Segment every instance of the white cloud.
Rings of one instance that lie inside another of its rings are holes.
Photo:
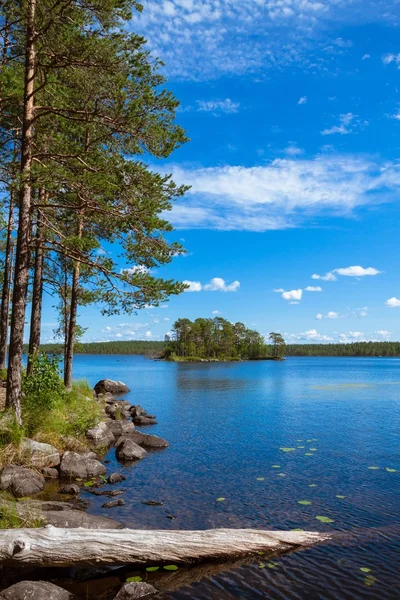
[[[207,101],[201,100],[197,101],[198,108],[196,109],[200,112],[210,112],[216,115],[224,113],[225,114],[233,114],[238,112],[240,107],[240,103],[232,101],[229,97],[223,100],[219,99]]]
[[[184,280],[183,283],[188,286],[185,292],[200,292],[202,289],[202,285],[200,282],[196,281]]]
[[[386,339],[390,338],[392,334],[390,331],[386,330],[378,330],[374,332],[376,333],[375,334],[380,337]]]
[[[396,54],[392,53],[389,53],[382,56],[382,62],[386,65],[388,65],[392,63],[396,64],[397,68],[400,69],[400,53]]]
[[[215,310],[211,312],[213,313],[211,314],[216,315],[221,314],[220,311],[216,310]]]
[[[332,281],[336,281],[337,279],[335,275],[331,272],[329,272],[325,275],[323,276],[316,274],[314,274],[310,277],[315,280]]]
[[[295,290],[288,291],[284,291],[282,294],[282,298],[286,300],[293,300],[298,301],[302,299],[303,290],[301,289],[293,289]]]
[[[149,330],[147,331],[146,331],[145,335],[147,338],[151,338],[153,335],[151,331]]]
[[[164,318],[164,322],[166,322],[170,321],[170,318],[166,317]]]
[[[305,291],[312,292],[321,292],[323,291],[321,287],[319,286],[307,286],[305,289]]]
[[[299,105],[302,105],[307,103],[307,96],[304,96],[300,97],[300,98],[298,102]]]
[[[349,266],[351,267],[333,269],[335,270],[333,272],[340,274],[338,275],[353,277],[374,276],[379,274],[382,272],[372,267],[365,268],[358,266]]]
[[[368,54],[364,54],[362,58],[362,60],[366,60],[371,58],[370,54],[366,53]]]
[[[339,118],[339,125],[333,126],[329,128],[324,129],[321,133],[323,135],[328,135],[337,134],[346,135],[352,132],[352,123],[357,116],[350,112],[349,113],[341,114]]]
[[[317,329],[311,329],[305,332],[296,334],[284,334],[284,337],[289,341],[293,342],[300,341],[304,340],[314,342],[328,342],[333,341],[332,337],[322,334],[318,333]]]
[[[390,115],[390,117],[396,120],[400,120],[400,109],[397,113]]]
[[[148,268],[143,265],[136,265],[131,267],[123,269],[120,270],[120,274],[124,274],[133,275],[138,273],[141,274],[147,274],[151,271]]]
[[[240,282],[236,280],[230,284],[227,284],[224,279],[216,277],[212,279],[208,284],[204,285],[204,291],[209,291],[236,292],[240,286]]]
[[[338,341],[342,343],[350,343],[358,341],[366,341],[364,332],[352,331],[348,331],[350,332],[339,334],[339,339]]]
[[[385,302],[386,306],[394,308],[395,307],[400,307],[400,299],[395,298],[397,297],[392,297]]]
[[[287,155],[292,156],[298,156],[303,154],[304,152],[304,150],[298,147],[294,144],[290,144],[289,146],[284,149],[284,151]]]
[[[378,204],[396,199],[396,195],[400,182],[400,164],[388,162],[384,163],[361,156],[322,154],[312,159],[276,159],[266,165],[250,167],[229,165],[196,169],[168,166],[164,170],[172,173],[177,184],[187,184],[191,186],[184,203],[177,203],[171,212],[164,215],[178,228],[263,231],[290,228],[303,225],[318,216],[339,216],[352,217],[358,207]]]
[[[342,316],[338,313],[333,311],[330,311],[326,314],[318,313],[315,318],[319,320],[326,319],[336,319],[341,317]]]

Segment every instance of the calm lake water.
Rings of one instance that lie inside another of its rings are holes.
[[[275,529],[303,529],[336,532],[335,540],[313,548],[274,559],[272,564],[266,559],[233,567],[186,570],[165,574],[154,573],[141,575],[162,590],[160,598],[216,599],[220,600],[269,598],[290,600],[400,598],[400,360],[373,358],[290,358],[281,363],[267,362],[220,364],[172,364],[129,356],[76,356],[74,367],[74,378],[87,378],[91,384],[104,377],[125,381],[132,390],[126,397],[133,403],[139,403],[158,419],[158,425],[146,428],[146,432],[164,436],[171,444],[167,450],[151,453],[143,460],[129,467],[118,465],[111,450],[109,467],[128,476],[124,484],[126,505],[108,511],[100,507],[105,500],[83,492],[90,503],[89,512],[111,516],[131,527],[154,529],[204,529],[217,527]],[[148,500],[162,501],[164,506],[146,506],[141,503]],[[315,516],[329,517],[334,523],[320,523]],[[302,500],[309,500],[312,505],[299,505]],[[296,448],[285,453],[279,448]]]

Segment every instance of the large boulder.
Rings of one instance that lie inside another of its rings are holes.
[[[49,582],[39,581],[23,581],[13,585],[0,593],[0,600],[72,600],[73,596],[71,593],[64,589]]]
[[[147,413],[148,412],[139,405],[133,405],[130,407],[130,411],[133,418],[134,417],[145,416]]]
[[[132,422],[116,420],[112,420],[106,424],[107,428],[111,431],[114,437],[117,438],[121,436],[132,432],[136,429]]]
[[[160,449],[168,447],[169,443],[165,440],[157,436],[153,435],[145,434],[136,430],[128,434],[129,438],[139,445],[146,448],[156,449]]]
[[[147,452],[127,436],[121,436],[116,444],[116,453],[119,460],[127,461],[138,460],[142,459],[146,456]]]
[[[68,451],[62,455],[60,467],[60,474],[62,478],[77,479],[90,479],[105,474],[107,470],[105,466],[99,461],[93,452],[79,453]]]
[[[101,423],[86,432],[86,437],[91,444],[96,447],[108,447],[114,444],[115,440],[114,436],[112,432],[106,423],[101,422]]]
[[[127,393],[131,390],[126,386],[126,384],[120,381],[115,381],[107,379],[103,379],[98,382],[94,387],[94,391],[98,394],[103,394],[107,393],[116,394]]]
[[[21,447],[24,460],[32,466],[39,469],[55,467],[60,464],[60,455],[57,449],[51,445],[46,443],[41,443],[31,439],[25,438],[21,442]]]
[[[42,491],[45,485],[45,480],[43,476],[30,469],[15,465],[9,465],[2,470],[0,478],[0,490],[6,490],[11,492],[15,497],[19,498],[36,494]]]
[[[133,582],[129,583],[125,583],[117,595],[113,600],[133,600],[133,599],[150,597],[152,595],[157,594],[157,590],[151,585],[145,582]]]

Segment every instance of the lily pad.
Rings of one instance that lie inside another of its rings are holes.
[[[175,565],[167,565],[163,567],[164,570],[171,571],[177,571],[179,567]]]
[[[259,481],[263,481],[266,479],[263,477],[257,477],[256,480]]]
[[[159,570],[161,568],[158,566],[155,566],[151,567],[147,567],[146,570],[148,572],[154,572]]]
[[[317,487],[317,484],[309,484],[308,487],[312,488]]]
[[[280,449],[281,451],[286,453],[295,451],[296,449],[297,448],[289,447],[281,447]]]
[[[279,473],[278,476],[281,477],[286,477],[286,474],[284,473]]]
[[[301,439],[295,441],[299,442],[297,443],[301,443],[304,441]]]
[[[301,505],[308,506],[312,504],[312,502],[308,500],[301,500],[297,502],[297,503]]]
[[[370,573],[371,571],[371,569],[366,567],[361,567],[360,570],[361,571],[364,573]]]
[[[135,577],[131,577],[127,579],[126,578],[126,582],[140,582],[142,581],[142,577],[140,576],[133,576]]]
[[[223,497],[219,497],[218,499],[217,497],[217,502],[221,502],[225,501],[225,498]]]
[[[332,519],[328,517],[324,516],[315,516],[316,520],[318,520],[323,523],[333,523],[336,522]]]
[[[261,569],[265,568],[266,564],[264,562],[260,562],[258,565],[259,568]]]
[[[368,469],[371,470],[378,470],[381,468],[377,466],[369,466]]]
[[[94,485],[94,481],[87,481],[84,483],[84,487],[93,487]]]
[[[267,564],[267,567],[271,569],[275,569],[279,567],[278,563],[271,562]]]
[[[340,499],[344,499],[347,497],[343,495],[336,495],[336,498]]]
[[[281,466],[279,465],[272,465],[272,468],[277,469],[281,468]]]
[[[316,448],[309,448],[310,451],[315,452],[319,450]]]
[[[304,449],[306,447],[304,446],[299,446],[296,448],[300,449]]]
[[[376,578],[370,575],[368,575],[365,579],[364,581],[365,585],[370,586],[375,585],[373,584],[377,581]]]
[[[305,452],[305,456],[314,456],[314,454],[310,452],[306,453]]]
[[[386,467],[385,470],[390,473],[393,473],[398,471],[395,469]]]

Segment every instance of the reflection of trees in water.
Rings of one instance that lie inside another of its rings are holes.
[[[214,377],[193,377],[188,374],[183,373],[179,373],[176,380],[178,389],[189,390],[217,391],[222,391],[241,390],[245,388],[248,383],[248,381],[244,379],[218,378]]]

